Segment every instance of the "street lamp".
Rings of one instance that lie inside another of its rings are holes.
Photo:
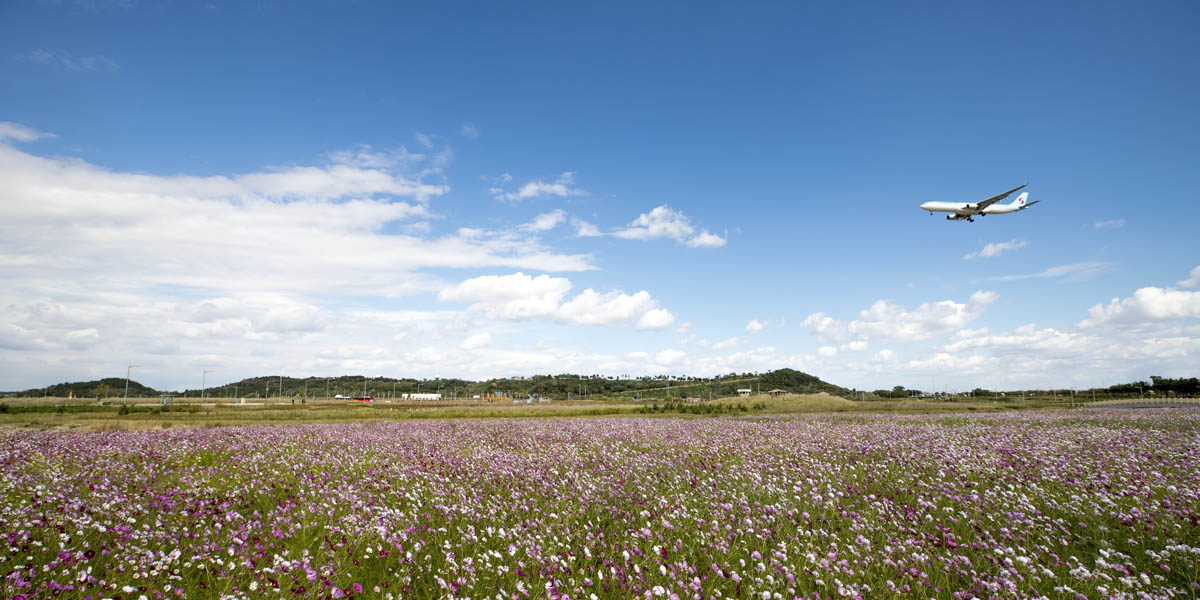
[[[205,395],[206,385],[206,377],[208,373],[215,372],[211,370],[204,370],[202,376],[202,392],[201,399],[204,399]]]
[[[130,373],[132,368],[138,368],[140,365],[134,365],[130,364],[127,368],[127,376],[124,396],[124,400],[128,401],[127,400],[128,396],[128,390],[130,377]]]

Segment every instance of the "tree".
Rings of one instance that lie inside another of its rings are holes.
[[[98,399],[106,399],[110,393],[110,388],[106,383],[102,383],[97,386],[95,391]]]

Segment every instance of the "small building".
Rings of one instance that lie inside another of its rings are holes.
[[[736,390],[738,396],[745,397],[750,396],[753,390],[750,388],[740,388]]]
[[[407,400],[418,401],[441,400],[443,395],[439,393],[406,393],[401,395],[402,399]]]
[[[772,389],[768,393],[772,399],[779,396],[788,394],[789,392],[785,390],[781,389]]]

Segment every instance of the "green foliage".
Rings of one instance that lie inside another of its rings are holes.
[[[760,384],[763,390],[782,389],[794,394],[815,394],[824,392],[833,395],[848,398],[853,398],[854,394],[851,390],[825,382],[814,376],[795,370],[786,368],[763,374],[760,378]]]

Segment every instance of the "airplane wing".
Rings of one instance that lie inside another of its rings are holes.
[[[1028,185],[1028,183],[998,195],[992,197],[978,203],[975,207],[981,210],[997,202],[1006,198],[1013,193],[1022,189]]]

